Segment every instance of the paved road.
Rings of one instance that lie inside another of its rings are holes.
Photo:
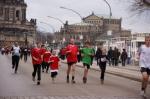
[[[1,56],[0,54],[0,62],[1,66],[0,73],[0,96],[5,96],[5,99],[41,99],[41,97],[44,99],[142,99],[139,96],[140,87],[140,83],[138,82],[112,75],[108,74],[106,74],[105,84],[101,85],[99,78],[99,72],[97,71],[92,70],[89,72],[88,83],[83,85],[82,81],[83,69],[81,68],[77,68],[76,77],[76,84],[67,84],[65,79],[66,77],[66,65],[62,63],[61,66],[59,74],[56,80],[55,84],[52,83],[50,78],[50,74],[42,73],[42,81],[40,86],[37,86],[36,83],[32,82],[32,78],[31,74],[33,70],[33,68],[31,64],[31,60],[26,63],[22,61],[20,61],[19,69],[18,74],[14,74],[12,69],[11,62],[11,56]],[[148,99],[150,99],[150,85],[147,90]],[[4,99],[4,97],[0,97],[0,99]]]

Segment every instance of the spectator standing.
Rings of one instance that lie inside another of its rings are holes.
[[[110,47],[110,48],[107,55],[108,57],[109,62],[109,66],[111,66],[113,61],[113,54],[114,50],[113,52],[112,47]]]
[[[122,66],[125,66],[127,58],[127,53],[125,49],[123,49],[123,51],[121,55],[121,58]]]

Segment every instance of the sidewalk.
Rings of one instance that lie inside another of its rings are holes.
[[[126,65],[128,66],[123,67],[119,65],[120,66],[107,66],[106,69],[106,73],[122,77],[136,81],[141,82],[141,78],[140,67],[138,66]],[[100,71],[99,66],[98,67],[96,63],[94,60],[92,67],[91,65],[91,69],[98,71]],[[82,62],[75,64],[79,67],[83,68],[83,66]],[[61,60],[63,61],[61,62],[66,64],[67,63],[66,60]]]

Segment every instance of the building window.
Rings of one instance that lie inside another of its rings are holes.
[[[24,9],[22,9],[22,20],[26,20],[26,10]]]
[[[9,18],[9,8],[5,8],[5,20],[7,20],[8,22]]]
[[[0,16],[4,15],[3,14],[3,9],[4,8],[0,7]]]
[[[18,9],[16,12],[16,16],[17,20],[19,20],[19,16],[20,12]]]

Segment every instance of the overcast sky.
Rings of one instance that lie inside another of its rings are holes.
[[[51,18],[46,17],[48,16],[52,16],[61,19],[64,23],[67,19],[69,22],[69,24],[82,22],[81,21],[80,17],[76,14],[68,10],[62,9],[59,7],[62,6],[73,9],[74,10],[81,14],[82,17],[85,17],[91,14],[92,12],[92,11],[96,14],[102,14],[109,15],[109,9],[107,4],[102,0],[25,0],[28,5],[27,10],[27,17],[28,19],[33,18],[37,18],[38,28],[42,31],[52,32],[53,31],[52,27],[56,30],[54,31],[58,31],[62,25],[60,22]],[[133,33],[134,32],[150,32],[150,20],[148,23],[145,19],[146,16],[142,16],[142,19],[141,17],[133,16],[131,12],[129,10],[129,5],[131,4],[126,1],[128,0],[106,0],[110,3],[112,10],[113,17],[120,18],[122,17],[122,28],[127,29],[131,29]],[[40,22],[44,22],[51,25],[52,26],[49,26],[45,24],[40,23]]]

